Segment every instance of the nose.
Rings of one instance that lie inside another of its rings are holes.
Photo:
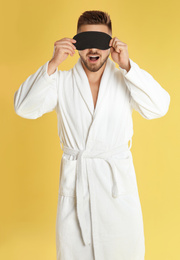
[[[94,55],[99,55],[100,57],[99,49],[94,48],[90,48],[92,49],[89,49],[88,53]]]
[[[88,50],[91,51],[96,51],[100,49],[92,48]]]

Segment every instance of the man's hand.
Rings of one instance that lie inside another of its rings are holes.
[[[59,40],[54,43],[54,49],[53,56],[48,65],[48,69],[47,71],[49,75],[50,75],[55,72],[56,69],[70,54],[73,58],[73,56],[75,52],[76,48],[73,43],[77,42],[76,41],[75,39],[69,38],[64,38],[60,40]]]
[[[119,66],[124,69],[128,72],[130,69],[131,68],[130,63],[128,51],[128,47],[126,43],[121,42],[117,37],[115,37],[111,39],[109,43],[109,46],[112,46],[112,48],[110,48],[111,54],[112,59],[117,63],[118,63]]]
[[[62,38],[64,39],[59,40],[54,43],[54,49],[53,56],[51,60],[57,66],[59,66],[68,56],[69,55],[73,56],[75,52],[76,48],[73,44],[74,43],[77,41],[75,39],[67,38]]]

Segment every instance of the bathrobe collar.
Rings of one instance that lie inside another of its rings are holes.
[[[109,79],[113,72],[115,68],[115,63],[109,58],[108,57],[107,62],[103,73],[101,79],[99,89],[98,96],[95,109],[94,110],[94,106],[93,99],[89,82],[88,78],[84,69],[81,63],[81,58],[79,58],[77,62],[73,68],[73,75],[77,86],[79,90],[81,95],[85,102],[87,106],[87,107],[92,115],[93,117],[96,113],[96,112],[100,107],[101,101],[102,103],[103,96],[108,86]]]

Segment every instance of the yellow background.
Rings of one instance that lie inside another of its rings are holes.
[[[35,120],[24,119],[15,114],[13,103],[14,94],[23,82],[41,66],[51,59],[53,52],[53,45],[55,41],[65,37],[73,38],[76,33],[77,20],[82,13],[87,10],[101,10],[109,13],[112,21],[112,36],[128,44],[129,57],[141,67],[152,75],[171,96],[170,108],[167,114],[159,119],[147,120],[135,111],[133,112],[134,132],[131,149],[133,156],[144,220],[146,251],[145,260],[180,260],[179,248],[180,236],[180,204],[179,186],[180,180],[179,154],[180,146],[180,122],[179,118],[180,108],[179,102],[180,86],[179,82],[180,38],[179,30],[180,22],[179,14],[180,4],[178,0],[164,1],[145,1],[141,0],[119,1],[51,1],[18,0],[14,1],[1,3],[0,18],[1,33],[0,50],[0,70],[1,74],[0,95],[0,189],[0,259],[22,260],[26,259],[51,260],[56,259],[55,227],[58,193],[60,160],[62,153],[58,138],[56,111],[48,113]],[[77,61],[79,57],[77,50],[74,57],[69,56],[58,68],[62,70],[69,70]]]

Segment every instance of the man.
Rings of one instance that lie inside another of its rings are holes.
[[[69,55],[73,57],[78,41],[71,38],[64,38],[54,43],[54,51],[52,59],[42,66],[32,75],[27,78],[16,92],[14,99],[15,112],[23,118],[35,119],[50,111],[56,110],[58,119],[58,130],[61,146],[64,152],[61,160],[56,229],[57,260],[144,260],[145,250],[145,245],[142,213],[132,155],[130,150],[133,132],[132,113],[133,109],[137,111],[146,119],[152,119],[164,116],[168,112],[170,101],[170,96],[149,73],[143,70],[133,61],[129,57],[127,44],[121,41],[116,37],[111,38],[108,48],[103,49],[104,43],[101,36],[111,37],[112,33],[110,16],[106,13],[99,11],[86,11],[79,17],[78,24],[77,37],[84,37],[82,43],[83,49],[78,51],[80,57],[74,67],[68,71],[58,71],[58,67]],[[101,37],[91,43],[93,47],[89,48],[89,44],[85,35],[91,40],[90,34]],[[102,49],[96,48],[100,40],[102,44]],[[119,64],[117,69],[114,65]],[[130,140],[130,147],[127,145]],[[110,54],[112,59],[108,59]]]

